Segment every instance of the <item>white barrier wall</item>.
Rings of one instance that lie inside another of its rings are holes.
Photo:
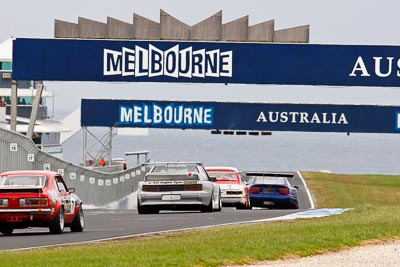
[[[4,127],[1,127],[1,124],[6,122],[5,118],[6,112],[6,107],[0,107],[0,127],[2,128]]]

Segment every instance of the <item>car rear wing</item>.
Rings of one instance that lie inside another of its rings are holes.
[[[249,178],[255,176],[260,176],[277,177],[285,177],[289,179],[294,179],[295,174],[292,172],[280,172],[262,171],[244,171],[245,176],[244,180],[247,181],[248,181]]]
[[[280,172],[262,171],[244,171],[245,175],[248,176],[262,176],[279,177],[283,177],[292,178],[294,177],[294,173],[292,172]]]
[[[145,178],[145,181],[175,181],[194,180],[199,180],[199,176],[198,173],[190,173],[190,172],[186,174],[178,173],[148,173]]]
[[[42,187],[37,187],[13,186],[0,186],[0,193],[11,193],[16,192],[33,193],[41,193],[43,192]]]

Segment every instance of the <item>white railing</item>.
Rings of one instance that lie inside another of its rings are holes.
[[[148,160],[148,156],[150,152],[148,151],[136,151],[132,152],[125,152],[125,155],[128,156],[137,156],[137,163],[139,166],[140,162],[140,155],[144,155],[145,159],[144,158],[144,162],[147,162]]]

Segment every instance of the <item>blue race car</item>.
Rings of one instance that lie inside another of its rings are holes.
[[[287,178],[287,177],[259,176],[252,177],[249,185],[250,187],[249,191],[250,193],[250,202],[252,207],[282,208],[289,209],[298,209],[299,207],[297,195],[298,195],[298,186],[292,186]]]

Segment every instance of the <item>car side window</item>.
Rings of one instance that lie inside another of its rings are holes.
[[[59,191],[62,192],[66,192],[66,190],[64,184],[60,182],[58,182]]]
[[[208,180],[210,179],[208,175],[208,174],[203,167],[198,166],[197,168],[198,168],[200,174],[202,174],[202,177],[205,177],[207,181]]]
[[[61,177],[56,177],[56,184],[58,188],[59,191],[62,192],[67,192],[66,188],[64,184],[60,178]]]

